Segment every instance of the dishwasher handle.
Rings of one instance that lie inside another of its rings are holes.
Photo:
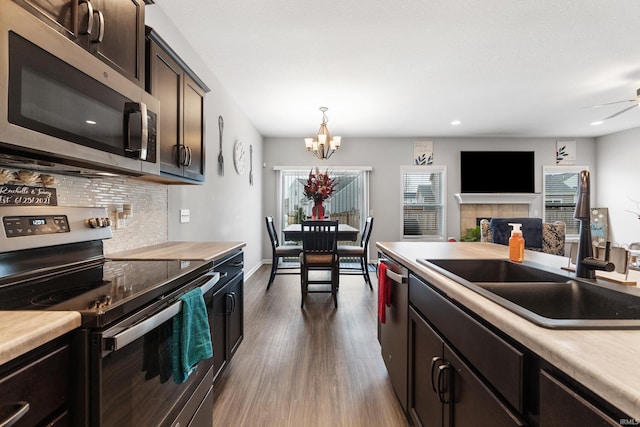
[[[146,334],[170,319],[179,314],[182,308],[182,301],[178,300],[161,311],[142,321],[110,337],[103,337],[103,348],[108,351],[118,351]],[[217,272],[203,276],[208,279],[200,288],[203,295],[213,288],[213,287],[219,280],[220,274]]]
[[[394,272],[387,268],[386,272],[386,276],[393,281],[399,283],[407,283],[408,279],[408,277]]]
[[[387,266],[386,273],[385,273],[388,278],[397,283],[405,284],[408,283],[408,270],[401,266],[393,262],[387,258],[379,258],[379,263],[385,263]],[[401,273],[397,273],[392,270],[389,266],[391,266],[395,269],[401,271]]]

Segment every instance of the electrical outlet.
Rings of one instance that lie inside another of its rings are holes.
[[[180,212],[180,223],[189,223],[190,221],[190,210],[188,209],[181,209]]]

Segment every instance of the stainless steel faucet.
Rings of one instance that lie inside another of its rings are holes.
[[[593,251],[590,220],[590,179],[588,171],[584,170],[580,172],[578,198],[575,209],[574,218],[580,221],[578,249],[576,264],[576,277],[591,279],[596,279],[595,271],[614,271],[615,265],[608,261],[608,255],[604,261],[593,257]]]

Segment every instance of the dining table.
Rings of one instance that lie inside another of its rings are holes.
[[[338,226],[338,241],[357,241],[358,237],[359,231],[358,229],[347,224],[340,223]],[[284,235],[284,241],[302,241],[302,233],[301,224],[290,224],[282,230]]]

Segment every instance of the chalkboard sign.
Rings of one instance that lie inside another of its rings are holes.
[[[55,188],[51,188],[35,186],[5,184],[0,186],[0,206],[57,206],[57,194]]]

